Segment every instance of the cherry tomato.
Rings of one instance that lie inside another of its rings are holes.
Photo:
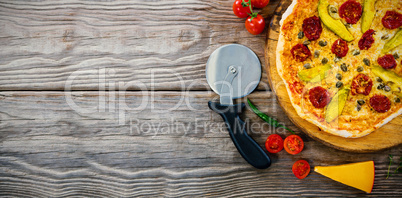
[[[370,48],[374,42],[375,41],[373,36],[375,33],[376,32],[372,29],[370,29],[366,31],[363,35],[361,39],[359,40],[358,45],[361,51],[362,50],[366,50]]]
[[[364,74],[359,74],[352,80],[351,91],[352,95],[362,94],[365,95],[369,95],[370,92],[372,88],[373,83],[369,76],[368,76]]]
[[[377,94],[370,98],[370,106],[374,108],[377,112],[384,113],[388,111],[391,107],[391,103],[389,99],[385,96],[380,94]]]
[[[309,90],[309,99],[313,106],[317,108],[324,108],[330,101],[330,96],[328,90],[320,86],[318,86]]]
[[[247,19],[245,23],[246,28],[251,34],[256,35],[260,34],[264,30],[265,26],[265,21],[263,17],[259,14],[257,14],[257,16],[253,18],[254,17],[249,16]]]
[[[385,15],[382,19],[382,23],[385,28],[391,29],[395,29],[401,26],[402,26],[402,14],[397,13],[399,12],[391,11],[387,11]]]
[[[392,69],[396,67],[397,63],[395,59],[392,54],[388,54],[378,58],[377,60],[378,64],[384,68],[385,69]]]
[[[267,139],[265,143],[265,146],[268,151],[268,152],[272,153],[276,153],[280,152],[283,148],[283,139],[277,134],[271,134]]]
[[[342,57],[346,56],[349,48],[348,49],[348,45],[347,42],[341,39],[336,40],[333,44],[331,49],[332,53],[334,53],[336,56],[341,58]]]
[[[362,8],[361,4],[353,0],[348,0],[340,6],[339,11],[339,15],[340,17],[345,19],[346,22],[352,24],[356,24],[359,19],[361,18],[362,12]]]
[[[317,16],[313,16],[303,20],[303,22],[302,29],[306,37],[311,41],[319,39],[320,36],[322,32],[322,28],[320,20]]]
[[[268,5],[268,4],[270,0],[251,0],[252,6],[258,8],[263,8]]]
[[[299,160],[295,162],[292,167],[292,170],[295,176],[300,179],[303,179],[309,174],[310,170],[310,166],[308,162],[304,160]]]
[[[245,18],[247,17],[252,13],[249,6],[243,3],[243,0],[235,0],[234,4],[233,5],[233,11],[236,16],[240,18]],[[250,0],[245,0],[245,2],[247,2]]]
[[[310,55],[311,57],[311,53],[307,46],[306,46],[302,44],[296,44],[298,45],[293,46],[291,50],[291,53],[294,59],[295,58],[297,61],[301,62],[305,61]]]
[[[299,153],[303,150],[304,146],[304,143],[302,139],[297,135],[289,135],[284,141],[284,147],[286,151],[290,154],[294,155]]]

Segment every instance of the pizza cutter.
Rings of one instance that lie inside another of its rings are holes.
[[[267,168],[271,165],[271,161],[269,157],[255,141],[249,136],[245,130],[245,123],[240,119],[239,115],[245,106],[245,103],[233,104],[233,99],[241,98],[251,93],[257,86],[261,77],[261,64],[256,54],[251,50],[243,45],[235,44],[230,44],[222,46],[214,51],[210,56],[206,65],[206,75],[207,81],[212,90],[220,96],[220,102],[209,101],[208,105],[210,109],[221,115],[225,122],[232,140],[237,149],[242,156],[248,163],[257,168],[262,169]]]

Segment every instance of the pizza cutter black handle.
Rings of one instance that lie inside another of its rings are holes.
[[[249,136],[245,130],[245,123],[240,119],[239,114],[243,111],[241,110],[245,107],[244,103],[232,105],[221,105],[220,103],[216,102],[209,101],[208,105],[210,109],[221,115],[224,120],[229,131],[230,136],[237,149],[239,152],[247,162],[256,168],[263,169],[267,168],[271,165],[271,161],[269,157],[255,141]]]

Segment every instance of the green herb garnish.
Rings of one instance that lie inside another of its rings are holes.
[[[389,164],[388,168],[387,175],[386,179],[388,179],[389,176],[391,176],[390,171],[391,166],[393,163],[393,157],[390,153],[388,157],[389,159]]]
[[[399,165],[395,171],[395,173],[401,173],[402,171],[402,157],[400,157],[399,161],[400,161]]]
[[[253,105],[249,99],[247,99],[247,101],[250,107],[255,114],[256,114],[263,120],[272,126],[277,127],[283,128],[294,134],[295,134],[292,130],[286,127],[281,124],[280,124],[274,119],[265,114],[260,111]]]
[[[388,157],[390,161],[388,167],[387,175],[386,179],[388,179],[389,176],[392,176],[390,172],[391,165],[393,164],[393,157],[390,153]],[[401,156],[399,160],[400,162],[397,168],[394,172],[394,173],[398,173],[402,172],[402,158]]]

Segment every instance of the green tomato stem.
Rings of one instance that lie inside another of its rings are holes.
[[[241,3],[243,7],[247,7],[251,5],[250,0],[248,1],[250,2],[246,2],[245,0],[242,0],[242,3]]]
[[[253,12],[252,5],[251,4],[251,0],[249,0],[249,8],[251,12],[252,14]]]
[[[253,12],[252,3],[251,5],[251,0],[250,0],[247,2],[244,0],[242,0],[242,5],[243,7],[247,7],[248,6],[250,10],[251,13],[248,13],[249,16],[251,16],[250,23],[256,16],[257,18],[258,12]]]
[[[253,12],[250,14],[248,15],[252,18],[250,18],[250,23],[256,16],[257,18],[258,12]]]

